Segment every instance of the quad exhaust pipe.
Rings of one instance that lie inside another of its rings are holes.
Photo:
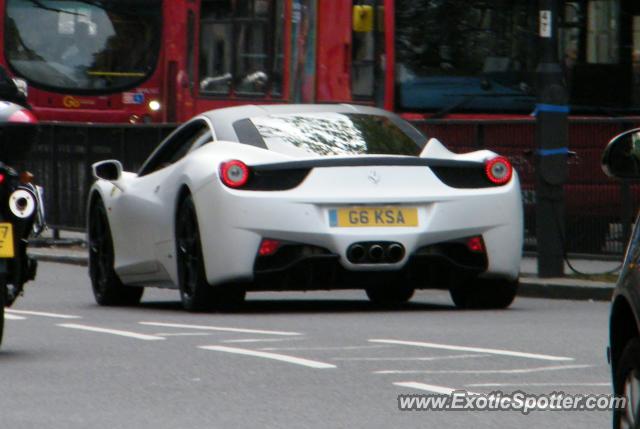
[[[403,245],[399,243],[387,242],[362,242],[362,243],[353,243],[347,250],[346,256],[351,263],[358,264],[396,263],[403,259],[405,255],[405,249]]]

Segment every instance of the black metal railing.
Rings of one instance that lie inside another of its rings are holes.
[[[21,168],[27,169],[34,173],[37,183],[44,187],[48,225],[53,229],[83,230],[85,226],[85,213],[86,199],[93,180],[90,166],[95,162],[106,159],[118,159],[123,163],[125,170],[136,171],[159,142],[174,129],[176,125],[140,125],[130,126],[122,125],[42,124],[30,151],[26,159],[14,162]]]
[[[24,161],[17,161],[18,167],[30,169],[35,175],[37,182],[45,187],[47,213],[50,226],[55,229],[83,230],[85,226],[85,208],[87,194],[93,180],[90,167],[93,162],[112,158],[120,160],[127,171],[136,171],[159,142],[174,129],[176,125],[131,125],[42,124],[30,152]],[[569,160],[569,180],[566,186],[566,205],[565,218],[559,220],[566,225],[566,248],[569,253],[622,254],[630,229],[631,220],[640,206],[640,185],[617,182],[606,177],[600,167],[600,156],[609,139],[619,132],[640,125],[627,119],[606,119],[592,120],[572,119],[569,126],[570,138],[569,149],[577,154]],[[510,157],[519,174],[522,187],[525,212],[525,245],[527,250],[535,250],[535,199],[534,178],[535,120],[498,121],[425,120],[413,122],[429,136],[438,138],[453,151],[462,152],[486,148]]]

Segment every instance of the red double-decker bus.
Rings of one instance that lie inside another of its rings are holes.
[[[537,41],[538,9],[536,0],[173,0],[0,0],[5,29],[0,46],[0,62],[28,91],[28,100],[41,120],[89,122],[180,122],[200,111],[234,104],[288,102],[352,102],[377,104],[413,117],[442,117],[459,114],[496,118],[530,114],[535,107],[534,74],[538,61]],[[574,115],[636,114],[640,109],[640,3],[634,0],[580,0],[562,2],[559,53],[563,60]]]
[[[273,0],[0,0],[5,26],[0,61],[28,92],[28,99],[36,114],[42,120],[81,122],[180,122],[198,112],[216,107],[247,103],[351,101],[357,98],[373,100],[374,78],[385,79],[378,74],[380,56],[391,39],[385,40],[382,32],[384,25],[393,28],[393,14],[382,15],[385,4],[392,11],[393,1],[365,2],[369,29],[360,42],[352,38],[352,1]],[[370,81],[361,84],[356,76],[352,89],[352,64],[354,71]],[[352,61],[352,55],[361,55],[360,50],[366,51],[362,57]],[[354,42],[367,44],[355,47]]]

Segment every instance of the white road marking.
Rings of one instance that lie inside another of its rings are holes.
[[[345,361],[431,361],[442,360],[459,359],[480,358],[489,356],[491,355],[473,354],[468,354],[466,355],[452,355],[442,356],[420,357],[338,357],[332,358],[332,360]]]
[[[318,361],[310,360],[287,355],[266,352],[246,349],[223,346],[200,346],[199,348],[206,350],[224,352],[250,356],[280,361],[304,366],[317,369],[327,369],[336,368],[336,366],[334,365]]]
[[[429,348],[462,351],[480,353],[486,353],[491,354],[534,359],[553,361],[573,361],[575,358],[521,352],[508,350],[485,348],[461,346],[413,341],[407,341],[387,339],[370,339],[369,341],[374,343],[393,344]]]
[[[562,365],[560,366],[550,366],[530,368],[525,368],[501,370],[389,370],[375,371],[374,374],[523,374],[548,371],[570,370],[577,369],[582,369],[594,367],[596,365]]]
[[[213,334],[203,332],[199,332],[193,333],[194,332],[190,333],[158,333],[152,334],[156,336],[166,337],[175,336],[173,337],[184,336],[209,336]]]
[[[305,338],[278,338],[258,339],[252,338],[254,339],[233,339],[221,341],[223,343],[246,343],[269,342],[279,342],[288,341],[301,340],[305,340]]]
[[[164,327],[186,329],[204,330],[228,332],[257,334],[274,335],[287,336],[297,336],[302,334],[295,332],[280,331],[262,330],[214,326],[196,325],[172,323],[154,322],[138,322],[142,325]]]
[[[98,327],[84,325],[74,324],[59,324],[58,326],[66,328],[75,329],[99,333],[109,334],[126,337],[149,341],[161,340],[165,340],[165,338],[158,336],[152,335],[148,335],[127,331],[117,330]]]
[[[610,387],[612,382],[590,383],[559,382],[555,383],[486,383],[466,384],[466,386],[473,387],[548,387],[552,386],[575,387]]]
[[[22,316],[12,315],[14,314],[5,313],[4,317],[5,317],[6,320],[26,320],[27,318]]]
[[[43,317],[63,319],[80,319],[81,317],[79,316],[62,314],[45,312],[32,311],[20,310],[11,309],[7,309],[6,312],[11,314],[39,316]]]
[[[432,392],[437,394],[450,395],[454,392],[461,389],[455,389],[448,387],[428,384],[416,382],[396,382],[392,384],[400,387],[404,387],[411,388],[424,391]],[[473,392],[466,392],[470,395],[477,395],[477,393]]]
[[[315,347],[274,347],[262,348],[259,350],[268,351],[305,351],[342,350],[351,350],[372,349],[389,348],[392,346],[381,345],[379,346],[329,346],[321,347],[323,346]]]

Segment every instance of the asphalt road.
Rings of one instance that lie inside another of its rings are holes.
[[[610,426],[610,411],[535,411],[525,416],[519,412],[423,411],[398,411],[398,394],[428,394],[441,389],[461,389],[481,393],[518,390],[538,394],[562,391],[569,393],[611,393],[606,358],[608,303],[562,301],[518,298],[507,311],[462,311],[454,309],[445,291],[420,291],[410,304],[395,310],[374,309],[360,292],[250,294],[243,310],[229,314],[189,314],[180,309],[177,291],[147,290],[139,308],[107,308],[95,306],[84,267],[42,263],[36,280],[8,314],[0,360],[0,419],[2,428],[155,428],[329,428],[412,427],[537,428],[560,427],[602,428]]]

